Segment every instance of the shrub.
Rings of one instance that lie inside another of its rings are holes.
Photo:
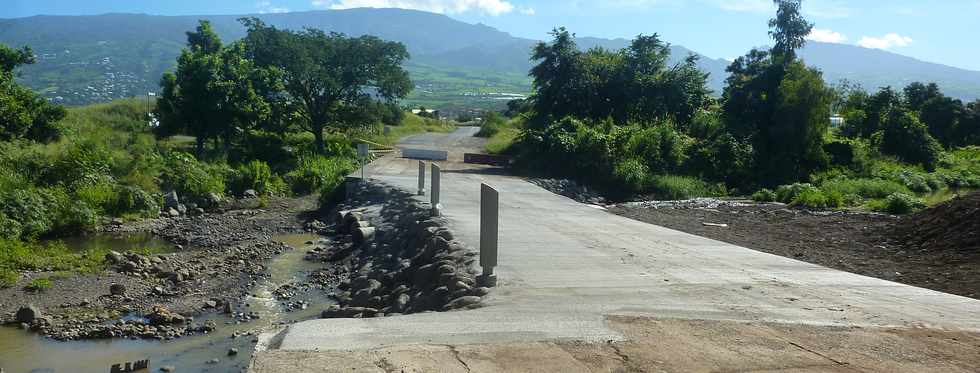
[[[241,194],[246,190],[254,190],[260,195],[266,195],[272,190],[273,176],[271,169],[265,162],[257,160],[253,160],[236,168],[233,176],[229,178],[229,189],[235,194]]]
[[[828,193],[838,193],[842,195],[855,195],[866,198],[884,198],[894,193],[907,193],[910,191],[904,185],[890,180],[874,179],[863,179],[840,178],[826,181],[821,184],[820,189]]]
[[[491,137],[498,133],[506,124],[505,120],[494,112],[487,112],[486,114],[480,123],[480,130],[474,136],[487,138]]]
[[[35,188],[5,190],[0,196],[0,212],[8,219],[18,222],[20,236],[26,238],[34,238],[46,233],[53,229],[54,223],[54,212],[56,208],[51,194]]]
[[[0,267],[0,288],[6,288],[12,286],[18,281],[19,275],[17,271],[5,268]]]
[[[794,206],[812,208],[823,208],[828,207],[829,202],[827,197],[823,192],[816,188],[811,187],[809,188],[803,188],[799,190],[789,203],[790,205]]]
[[[702,197],[721,196],[725,194],[724,186],[713,186],[697,178],[685,176],[664,175],[652,176],[652,188],[655,194],[660,198],[672,200],[678,200]]]
[[[797,197],[797,196],[805,191],[810,191],[815,190],[819,192],[814,186],[808,183],[793,183],[795,184],[783,185],[778,187],[775,192],[776,194],[776,201],[784,203],[792,203]]]
[[[661,123],[652,127],[640,129],[634,126],[623,128],[630,134],[624,147],[617,156],[633,156],[638,157],[644,161],[651,172],[656,173],[666,173],[678,171],[687,158],[687,149],[691,141],[667,123]]]
[[[772,202],[776,201],[777,197],[776,193],[768,189],[764,188],[754,193],[751,197],[753,201],[760,202]]]
[[[907,113],[896,110],[888,115],[888,121],[884,125],[879,137],[880,151],[885,154],[893,155],[906,162],[920,164],[928,170],[934,169],[939,161],[939,156],[942,152],[942,146],[929,133],[927,127],[923,124],[911,113]]]
[[[332,189],[341,183],[346,175],[357,167],[355,162],[349,158],[314,156],[308,156],[301,159],[297,168],[285,175],[285,181],[294,193],[302,195],[325,189]]]
[[[902,193],[894,193],[884,199],[883,203],[872,204],[872,208],[878,211],[882,211],[896,215],[909,213],[924,207],[924,203],[920,200],[908,194]]]
[[[105,212],[112,211],[115,203],[118,199],[116,192],[116,187],[110,178],[104,177],[97,179],[77,186],[74,193],[77,198],[82,201]]]
[[[25,286],[25,290],[31,292],[42,292],[48,290],[52,287],[52,281],[48,278],[39,278],[31,281]]]
[[[129,213],[139,213],[143,216],[152,217],[160,210],[160,203],[153,195],[139,188],[128,186],[117,186],[116,193],[116,199],[113,206],[112,212],[116,214]]]
[[[105,145],[96,143],[92,141],[83,141],[69,145],[65,151],[43,176],[49,184],[56,184],[60,183],[73,188],[80,185],[91,185],[99,182],[109,176],[115,164],[112,154]]]
[[[200,198],[210,193],[222,194],[225,189],[224,177],[228,170],[219,166],[208,165],[200,162],[190,154],[179,152],[170,152],[166,158],[166,167],[161,176],[165,190],[175,190],[181,197]]]
[[[650,177],[649,168],[639,159],[635,158],[631,158],[617,164],[613,172],[613,177],[617,184],[622,186],[628,193],[638,193],[646,190],[650,182]]]

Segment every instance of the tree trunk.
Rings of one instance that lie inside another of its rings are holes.
[[[196,151],[198,159],[201,159],[204,155],[205,138],[201,135],[197,135],[199,136],[196,136]]]
[[[313,131],[315,138],[315,147],[317,154],[324,154],[325,150],[325,146],[323,132],[323,125],[319,124],[315,124],[311,127],[313,127]]]

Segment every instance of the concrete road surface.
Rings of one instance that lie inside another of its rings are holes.
[[[459,157],[443,164],[442,207],[457,237],[474,247],[479,245],[479,184],[488,183],[500,192],[499,286],[489,295],[486,307],[468,311],[420,314],[374,319],[323,319],[295,324],[279,335],[278,351],[257,354],[256,368],[283,358],[284,351],[374,351],[412,346],[445,346],[527,344],[570,341],[601,344],[627,339],[623,327],[611,327],[611,317],[632,317],[765,324],[837,327],[928,329],[967,334],[980,331],[980,301],[822,267],[636,221],[553,194],[518,177],[504,176],[459,163]],[[388,157],[371,164],[368,177],[412,191],[416,184],[417,161]],[[407,139],[402,145],[452,150],[461,143],[472,148],[471,128],[448,135],[428,134]],[[980,343],[970,347],[975,359],[980,352]]]

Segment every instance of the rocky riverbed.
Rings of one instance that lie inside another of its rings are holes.
[[[141,232],[149,232],[173,243],[173,252],[149,255],[112,251],[105,259],[109,269],[102,273],[71,276],[44,271],[24,273],[18,284],[0,291],[0,319],[59,340],[69,340],[118,337],[133,338],[168,339],[213,331],[215,325],[195,322],[194,318],[202,314],[221,313],[240,319],[249,318],[242,301],[256,283],[266,275],[267,262],[291,248],[272,239],[275,235],[304,232],[316,208],[315,197],[272,199],[262,208],[218,210],[214,213],[171,216],[128,223],[116,221],[105,228],[104,234],[124,235]],[[35,278],[57,276],[50,289],[40,292],[27,292],[23,286]],[[27,306],[35,312],[16,313]],[[247,206],[248,202],[236,202],[232,206]]]

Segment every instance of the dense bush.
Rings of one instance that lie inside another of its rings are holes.
[[[870,207],[875,210],[897,215],[909,213],[924,207],[924,203],[916,197],[903,193],[895,193],[882,200],[874,201],[870,203]]]
[[[910,191],[903,185],[892,180],[874,179],[862,179],[839,178],[821,183],[820,189],[826,192],[838,193],[842,195],[857,195],[864,198],[883,198],[895,193],[907,193]]]
[[[226,166],[211,165],[200,162],[193,156],[187,153],[177,152],[170,152],[166,158],[166,167],[161,176],[164,189],[176,191],[180,196],[190,198],[202,198],[211,193],[223,194],[225,190],[225,174],[229,171]]]
[[[352,158],[343,158],[335,157],[331,158],[320,156],[307,156],[302,158],[297,168],[285,175],[285,180],[293,192],[300,195],[304,195],[317,191],[334,188],[342,182],[345,176],[356,168],[356,164]]]
[[[942,148],[940,144],[929,133],[927,127],[920,122],[912,113],[894,111],[888,116],[888,120],[879,134],[877,140],[882,153],[895,156],[899,159],[908,163],[919,164],[929,170],[934,169],[938,164]]]
[[[651,178],[650,171],[646,164],[641,160],[637,158],[631,158],[617,164],[613,171],[613,177],[616,183],[623,186],[629,194],[633,194],[645,191],[651,183]]]
[[[269,165],[262,161],[257,160],[253,160],[236,168],[227,179],[228,190],[237,195],[241,195],[245,190],[254,190],[260,195],[266,195],[272,192],[276,192],[275,177]]]
[[[751,199],[757,202],[775,202],[777,198],[776,193],[769,189],[764,188],[752,194]]]
[[[808,183],[793,183],[795,184],[783,185],[778,187],[775,192],[776,194],[776,201],[784,203],[790,203],[797,198],[797,196],[806,191],[812,193],[813,190],[820,191],[815,187]]]
[[[651,190],[658,198],[670,200],[679,200],[702,197],[722,196],[726,194],[725,187],[718,185],[712,185],[700,179],[686,176],[666,175],[653,176],[651,183]]]
[[[494,136],[506,125],[506,120],[494,112],[487,112],[482,119],[480,123],[480,129],[475,136],[488,138]]]

